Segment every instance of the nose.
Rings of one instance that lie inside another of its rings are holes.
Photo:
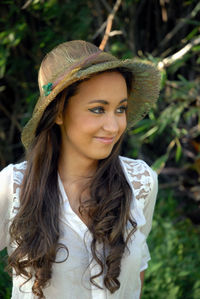
[[[113,134],[117,134],[119,130],[119,120],[116,115],[112,114],[109,114],[105,117],[103,125],[103,129],[108,132]]]

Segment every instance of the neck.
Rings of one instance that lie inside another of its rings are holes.
[[[63,182],[70,183],[72,183],[78,180],[83,181],[87,180],[93,176],[96,170],[98,162],[98,160],[92,160],[85,157],[77,157],[77,155],[73,156],[72,152],[70,155],[69,155],[61,153],[59,160],[59,163],[58,168],[59,174]]]

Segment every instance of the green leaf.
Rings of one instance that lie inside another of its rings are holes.
[[[155,126],[149,130],[143,135],[140,137],[140,139],[141,141],[149,137],[154,134],[158,131],[158,126]]]
[[[164,88],[167,78],[167,73],[165,69],[164,68],[161,72],[161,89]]]
[[[180,159],[182,152],[182,148],[180,142],[178,138],[175,139],[176,144],[177,148],[176,146],[176,150],[175,159],[177,163]]]
[[[165,165],[165,164],[169,157],[169,153],[167,153],[163,155],[156,160],[151,167],[156,171],[157,170],[158,170],[162,169]]]

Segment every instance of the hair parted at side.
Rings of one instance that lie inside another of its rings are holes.
[[[43,289],[50,281],[52,274],[52,265],[55,261],[56,257],[56,252],[61,248],[65,248],[68,255],[68,248],[64,245],[59,243],[60,230],[59,225],[60,201],[60,196],[58,184],[58,165],[61,143],[61,135],[59,126],[55,122],[60,109],[65,109],[69,98],[75,94],[81,81],[77,81],[69,86],[56,96],[55,100],[50,103],[46,108],[39,122],[35,132],[35,136],[27,152],[27,167],[25,171],[20,193],[20,208],[10,227],[11,242],[16,241],[17,247],[8,259],[9,267],[14,269],[17,275],[24,275],[29,281],[34,276],[34,281],[32,289],[34,295],[44,299]],[[127,245],[129,237],[135,232],[137,224],[129,215],[132,193],[131,189],[126,179],[119,160],[119,154],[122,137],[114,146],[109,157],[99,161],[97,171],[90,181],[90,199],[86,201],[80,197],[80,213],[86,210],[92,221],[89,229],[92,234],[91,250],[94,259],[101,266],[101,271],[98,276],[105,272],[104,281],[105,286],[112,294],[121,287],[118,279],[120,272],[120,266],[122,257]],[[112,71],[118,71],[123,75],[126,81],[128,92],[129,93],[131,89],[132,79],[132,74],[124,69],[117,68]],[[99,241],[108,248],[108,253],[104,260],[100,260],[97,251],[96,246]],[[133,228],[125,238],[126,226],[129,221]],[[89,278],[93,284],[100,288],[94,281],[94,277]]]

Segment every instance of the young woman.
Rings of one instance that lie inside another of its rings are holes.
[[[121,61],[88,42],[82,41],[72,41],[61,44],[45,56],[39,71],[39,81],[40,95],[32,116],[22,133],[22,141],[26,149],[26,158],[24,162],[6,167],[0,174],[0,249],[7,247],[9,267],[13,270],[13,299],[19,298],[100,299],[110,298],[121,299],[140,299],[142,282],[150,257],[146,241],[151,228],[152,219],[157,192],[157,175],[144,161],[131,159],[119,156],[120,145],[125,131],[145,115],[156,100],[159,92],[160,78],[158,71],[152,64],[132,59]]]

